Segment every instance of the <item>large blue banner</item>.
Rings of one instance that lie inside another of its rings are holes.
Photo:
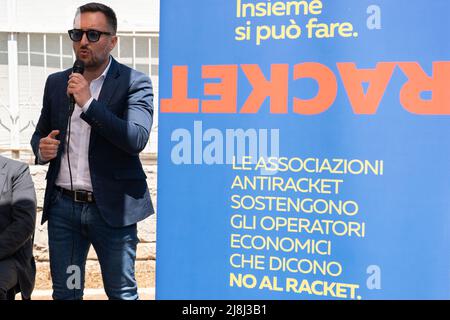
[[[449,1],[389,0],[318,0],[296,1],[256,0],[163,0],[161,4],[159,152],[158,157],[158,202],[156,294],[159,299],[450,299],[450,88]]]

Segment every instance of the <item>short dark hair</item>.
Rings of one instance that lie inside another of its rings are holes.
[[[112,30],[115,35],[117,31],[117,20],[115,12],[109,7],[103,4],[99,3],[92,2],[81,6],[78,8],[77,13],[94,12],[100,12],[104,14],[107,20],[108,24]]]

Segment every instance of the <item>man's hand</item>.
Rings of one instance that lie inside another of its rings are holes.
[[[78,73],[72,73],[69,77],[67,92],[68,95],[72,94],[78,106],[81,108],[88,102],[91,97],[90,87],[88,81],[84,78],[82,74]]]
[[[56,158],[60,141],[55,138],[59,134],[59,130],[54,130],[46,137],[41,139],[39,144],[40,160],[44,162],[47,162],[55,158]]]

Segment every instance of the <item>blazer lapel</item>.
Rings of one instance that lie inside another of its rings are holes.
[[[66,72],[65,79],[65,83],[63,84],[63,88],[61,91],[60,103],[59,108],[60,109],[58,113],[59,114],[59,118],[58,129],[59,129],[61,133],[66,131],[67,129],[68,124],[69,108],[69,98],[67,95],[67,83],[69,78],[68,77],[71,72],[70,70]]]
[[[116,90],[116,89],[119,84],[119,76],[120,76],[118,63],[115,59],[111,57],[112,58],[110,69],[109,69],[101,89],[98,99],[99,102],[108,106],[111,99]],[[91,131],[89,147],[89,151],[91,151],[96,140],[97,136],[93,131]]]
[[[103,84],[102,87],[101,91],[98,98],[98,101],[106,105],[108,105],[113,95],[114,94],[119,83],[119,76],[120,76],[118,64],[115,59],[111,57],[112,60],[111,63],[110,69],[109,69]]]
[[[7,162],[0,158],[0,196],[3,190],[4,186],[4,185],[6,181],[6,168]]]
[[[60,131],[58,138],[60,140],[61,144],[59,148],[58,153],[62,153],[65,148],[66,140],[66,134],[68,126],[69,108],[69,98],[67,95],[67,87],[68,77],[71,71],[69,71],[66,75],[64,84],[60,84],[64,87],[61,90],[61,95],[59,99],[59,104],[57,107],[59,108],[58,115],[59,113],[58,122],[52,130],[56,130],[56,129]]]

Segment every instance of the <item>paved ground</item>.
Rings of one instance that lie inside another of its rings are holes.
[[[107,300],[107,297],[103,289],[85,289],[84,300]],[[35,290],[32,296],[32,300],[52,300],[52,290]],[[155,300],[155,288],[146,288],[144,289],[139,289],[140,300]],[[16,297],[17,300],[20,300],[20,293]]]

